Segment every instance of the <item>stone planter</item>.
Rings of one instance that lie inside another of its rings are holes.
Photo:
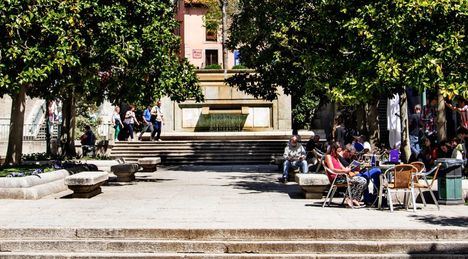
[[[305,195],[305,199],[322,199],[324,192],[330,184],[328,177],[324,174],[301,174],[297,173],[295,179],[298,184]]]
[[[161,163],[161,159],[158,157],[147,157],[139,159],[138,158],[138,163],[142,168],[144,172],[153,172],[157,170],[157,164],[159,164]]]
[[[111,172],[115,175],[117,176],[117,182],[130,182],[135,180],[135,174],[139,169],[139,165],[137,164],[120,164],[118,165],[113,165],[111,168]]]
[[[38,176],[12,177],[13,178],[7,177],[0,178],[0,199],[21,199],[32,200],[39,199],[45,196],[61,192],[67,190],[67,187],[64,182],[65,178],[69,176],[68,170],[59,170],[57,171],[49,172],[41,174]]]

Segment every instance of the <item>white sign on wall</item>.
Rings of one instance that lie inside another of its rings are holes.
[[[192,54],[192,58],[195,59],[202,59],[202,51],[203,53],[202,49],[193,49]]]

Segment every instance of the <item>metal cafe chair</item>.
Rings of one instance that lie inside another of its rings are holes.
[[[421,190],[422,189],[426,189],[429,191],[432,198],[438,209],[440,211],[440,207],[434,193],[433,194],[432,188],[434,183],[437,179],[438,173],[441,166],[441,163],[439,163],[429,171],[426,171],[425,168],[424,164],[421,162],[413,162],[411,164],[418,168],[418,171],[415,177],[414,182],[414,188],[417,188],[418,190],[424,205],[426,208],[427,204],[425,198]],[[433,173],[433,176],[431,182],[428,181],[427,176],[432,175]],[[420,169],[421,163],[424,167]],[[423,184],[419,180],[423,180]],[[418,167],[419,164],[419,168]]]
[[[328,205],[329,207],[332,202],[332,201],[337,189],[341,187],[346,187],[346,193],[343,199],[342,204],[343,204],[346,198],[347,197],[351,197],[350,183],[348,174],[344,173],[337,173],[332,170],[326,166],[325,161],[325,159],[322,159],[322,165],[324,168],[327,175],[327,176],[334,175],[335,175],[335,178],[330,183],[331,185],[324,202],[322,206],[324,208],[327,204],[327,199],[328,201]],[[346,179],[346,182],[342,183],[337,183],[337,181],[336,181],[340,175],[345,175]],[[350,205],[352,206],[350,207],[354,209],[354,205]]]

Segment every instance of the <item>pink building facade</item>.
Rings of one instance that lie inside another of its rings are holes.
[[[222,34],[220,29],[216,35],[208,33],[204,25],[204,17],[207,11],[207,8],[199,2],[195,0],[177,0],[177,19],[180,24],[179,34],[181,38],[181,47],[180,52],[181,56],[186,58],[197,68],[202,69],[210,65],[217,64],[223,67],[223,55]],[[226,68],[230,69],[234,66],[236,61],[233,52],[228,51],[227,64]]]

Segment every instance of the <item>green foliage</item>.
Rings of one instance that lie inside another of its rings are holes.
[[[285,93],[295,95],[301,99],[313,96],[323,101],[329,98],[336,101],[349,104],[358,104],[402,92],[407,86],[419,89],[440,87],[443,93],[448,96],[455,94],[467,95],[467,45],[466,41],[467,5],[466,0],[423,0],[419,1],[405,0],[391,0],[364,2],[331,0],[319,1],[301,1],[297,0],[277,1],[258,1],[240,0],[240,13],[234,16],[229,44],[230,49],[239,49],[243,63],[258,72],[254,74],[240,73],[228,81],[230,84],[254,96],[270,99],[276,98],[278,86],[283,88]],[[304,112],[303,108],[295,108],[296,118],[299,112]]]
[[[217,64],[212,64],[207,66],[203,69],[222,69],[221,65]]]
[[[32,165],[28,166],[24,165],[23,166],[5,167],[0,167],[0,177],[8,177],[6,176],[13,177],[22,177],[32,175],[37,175],[41,173],[49,172],[54,171],[54,168],[50,167],[50,165],[39,166],[37,165]]]
[[[76,129],[78,133],[74,136],[78,139],[84,131],[85,125],[89,125],[94,133],[96,134],[96,137],[98,137],[96,133],[97,132],[97,128],[102,122],[100,118],[98,118],[98,106],[94,103],[89,103],[85,98],[81,98],[77,100],[75,114],[76,125]]]
[[[183,101],[190,97],[200,102],[203,98],[193,67],[185,59],[181,60],[178,55],[179,39],[173,32],[178,25],[174,18],[171,1],[153,1],[147,0],[137,1],[75,0],[71,1],[49,0],[13,0],[0,2],[0,79],[0,94],[17,92],[19,85],[28,85],[27,94],[31,96],[48,97],[59,97],[78,94],[85,97],[90,102],[100,102],[106,97],[115,103],[125,101],[135,103],[158,99],[166,95],[177,101]]]
[[[247,69],[247,67],[243,65],[236,65],[231,68],[233,69],[239,69],[239,70],[243,69]]]
[[[79,32],[81,25],[78,21],[80,17],[79,13],[84,5],[79,5],[72,1],[48,0],[26,1],[13,0],[0,2],[0,52],[0,94],[11,94],[19,91],[19,85],[29,85],[28,91],[30,95],[44,96],[50,93],[47,89],[34,89],[33,86],[50,84],[49,78],[55,74],[62,73],[67,67],[77,67],[80,63],[79,58],[71,53],[80,49],[84,42]]]

